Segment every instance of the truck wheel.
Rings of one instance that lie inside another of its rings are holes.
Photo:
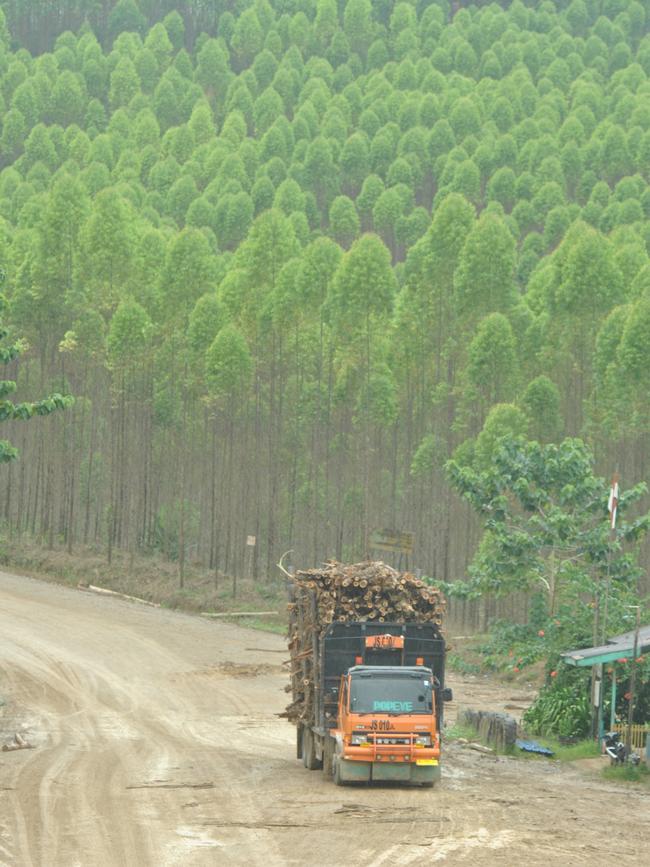
[[[326,778],[332,777],[333,772],[333,762],[335,747],[336,746],[334,738],[329,735],[325,735],[323,747],[323,773]]]
[[[340,762],[338,756],[334,755],[333,758],[333,780],[335,785],[340,786],[344,786],[344,781],[342,780]]]
[[[305,767],[310,770],[316,770],[322,768],[322,761],[316,758],[315,747],[315,741],[313,732],[309,726],[305,726],[303,729],[302,750],[303,754],[303,763]]]

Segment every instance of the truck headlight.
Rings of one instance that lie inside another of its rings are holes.
[[[350,744],[354,746],[362,746],[366,744],[367,740],[367,736],[364,732],[364,734],[352,734]]]
[[[422,747],[430,747],[432,743],[430,735],[424,735],[415,737],[415,745]]]

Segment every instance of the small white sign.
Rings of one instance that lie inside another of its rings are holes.
[[[254,535],[248,535],[247,537],[246,544],[247,546],[254,547],[256,544],[256,536]]]

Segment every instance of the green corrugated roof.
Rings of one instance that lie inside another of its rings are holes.
[[[585,667],[603,663],[612,662],[624,658],[630,658],[634,651],[634,644],[635,630],[611,638],[603,645],[595,647],[578,649],[564,652],[560,655],[566,663],[576,666]],[[638,654],[642,655],[650,652],[650,624],[639,629]]]

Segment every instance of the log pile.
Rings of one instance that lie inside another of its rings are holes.
[[[316,681],[314,650],[317,641],[332,622],[374,621],[379,623],[426,622],[442,623],[445,605],[442,593],[409,573],[401,573],[381,561],[371,561],[350,565],[343,565],[334,561],[327,561],[322,568],[299,571],[293,577],[292,600],[289,604],[289,641],[291,682],[287,687],[294,697],[283,715],[293,722],[311,721],[313,713],[313,687]]]

